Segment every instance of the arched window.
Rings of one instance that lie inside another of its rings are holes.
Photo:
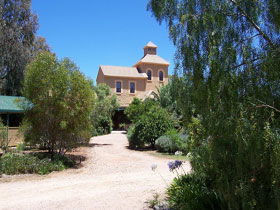
[[[152,80],[152,74],[151,70],[148,70],[147,72],[148,80]]]
[[[163,81],[163,72],[161,71],[159,71],[159,81]]]

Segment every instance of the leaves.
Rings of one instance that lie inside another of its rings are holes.
[[[25,133],[28,141],[34,144],[40,144],[45,146],[52,152],[57,151],[62,153],[74,147],[81,141],[90,137],[91,126],[90,119],[94,104],[95,96],[90,81],[86,79],[84,75],[79,71],[75,64],[68,59],[64,59],[60,61],[51,53],[46,52],[44,53],[39,53],[38,57],[33,62],[28,65],[27,70],[25,74],[24,87],[23,91],[24,95],[33,105],[32,109],[26,108],[26,122],[28,125]]]

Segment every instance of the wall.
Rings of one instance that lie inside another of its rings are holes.
[[[116,94],[121,107],[125,107],[129,105],[132,101],[134,97],[143,98],[146,92],[146,78],[142,79],[136,78],[131,78],[111,77],[106,77],[105,75],[104,79],[104,83],[105,83],[111,88],[111,92]],[[116,85],[115,85],[117,81],[121,81],[122,83],[122,92],[120,93],[116,93]],[[136,89],[135,94],[131,94],[130,92],[130,88],[129,83],[131,82],[135,82],[136,86]]]
[[[147,73],[148,70],[151,70],[152,72],[152,79],[151,81],[147,81],[147,91],[156,91],[158,87],[168,84],[168,67],[167,65],[153,64],[139,64],[138,67],[139,68],[141,69],[141,72],[146,73]],[[159,81],[159,71],[163,71],[164,75],[163,82]]]

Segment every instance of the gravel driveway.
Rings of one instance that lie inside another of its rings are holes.
[[[154,193],[162,193],[166,187],[166,183],[161,178],[159,174],[152,171],[151,164],[157,164],[157,170],[164,178],[166,182],[170,182],[174,176],[168,169],[167,164],[169,160],[152,156],[144,152],[134,151],[127,149],[128,144],[126,135],[114,131],[111,135],[95,137],[91,139],[91,147],[84,149],[87,154],[87,159],[84,163],[84,167],[77,169],[71,169],[61,172],[54,172],[46,176],[33,175],[11,181],[5,181],[5,178],[0,179],[0,209],[128,209],[132,210],[137,209],[147,209],[146,201],[152,198]],[[185,169],[190,170],[188,163],[185,163]]]

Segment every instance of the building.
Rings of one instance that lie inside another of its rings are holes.
[[[8,134],[7,138],[9,139],[9,146],[15,146],[23,141],[23,138],[19,131],[19,127],[22,121],[24,113],[24,109],[19,105],[21,101],[25,100],[25,98],[23,97],[9,96],[4,96],[0,95],[0,120],[2,120],[4,125],[7,126],[8,130]],[[1,129],[6,129],[4,128],[0,128]]]
[[[97,80],[97,84],[104,83],[110,87],[112,92],[116,94],[120,105],[120,110],[121,110],[128,106],[132,101],[134,97],[144,99],[150,96],[152,92],[156,92],[159,87],[168,83],[168,71],[169,63],[161,57],[157,55],[157,47],[154,43],[150,42],[144,47],[144,55],[135,65],[131,67],[113,66],[107,66],[101,65],[98,72]]]

